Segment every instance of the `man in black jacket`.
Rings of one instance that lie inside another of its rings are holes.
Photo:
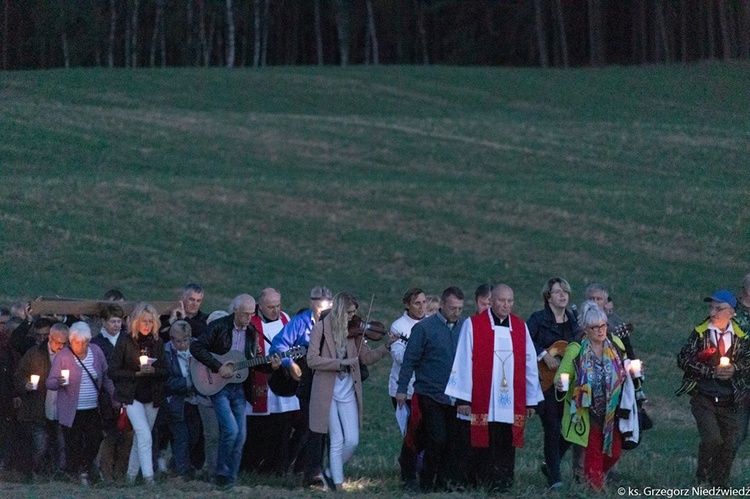
[[[257,331],[251,323],[256,303],[251,295],[240,295],[232,301],[232,314],[211,322],[204,333],[191,344],[190,351],[194,358],[225,379],[231,379],[235,373],[233,362],[221,362],[211,354],[224,355],[231,351],[239,351],[248,359],[256,356],[258,347],[257,338]],[[220,432],[215,481],[217,486],[224,491],[230,489],[236,482],[244,443],[246,438],[246,401],[252,400],[253,384],[253,376],[249,375],[243,383],[229,383],[211,398],[216,412]],[[275,365],[281,365],[279,360]]]

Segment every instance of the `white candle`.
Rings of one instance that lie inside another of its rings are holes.
[[[31,384],[32,382],[33,390],[37,390],[38,389],[38,385],[40,378],[40,376],[38,375],[32,375],[31,374],[30,379]]]
[[[143,355],[139,357],[140,365],[143,366],[147,365],[148,363],[149,357],[145,355]]]
[[[726,367],[730,365],[730,361],[728,357],[724,356],[723,355],[720,359],[720,363],[719,365],[723,367]]]
[[[630,361],[630,366],[633,377],[637,378],[641,377],[642,372],[641,374],[642,369],[641,362],[639,359],[634,359]]]
[[[569,389],[569,374],[567,373],[561,373],[559,378],[561,382],[562,386],[562,391],[568,391]]]
[[[69,378],[70,372],[68,369],[65,369],[61,370],[61,375],[63,378],[63,385],[68,385],[69,383]]]

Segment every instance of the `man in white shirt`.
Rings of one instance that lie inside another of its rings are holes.
[[[539,381],[536,360],[536,351],[525,323],[511,312],[514,302],[514,291],[504,283],[493,287],[490,308],[464,322],[459,339],[451,374],[445,392],[447,396],[455,397],[459,417],[470,420],[470,480],[493,491],[503,492],[513,484],[516,448],[523,446],[523,436],[526,420],[534,414],[536,405],[544,399]]]
[[[425,313],[427,300],[424,292],[419,288],[410,288],[404,295],[402,301],[404,308],[404,313],[392,323],[390,330],[391,334],[397,335],[401,338],[391,345],[391,354],[393,361],[389,379],[389,392],[395,409],[397,405],[395,397],[398,389],[398,380],[408,339],[411,333],[412,327],[424,317]],[[402,482],[408,487],[416,486],[416,469],[417,455],[404,440],[399,458]],[[410,408],[413,391],[414,374],[408,384],[406,405]]]

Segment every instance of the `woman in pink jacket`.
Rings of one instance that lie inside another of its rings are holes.
[[[360,364],[370,365],[387,356],[391,345],[398,338],[390,335],[385,345],[375,350],[370,349],[361,336],[348,338],[348,323],[357,311],[358,303],[355,297],[347,293],[339,293],[334,296],[331,311],[325,318],[315,324],[311,333],[307,359],[308,366],[314,371],[310,408],[310,431],[330,434],[329,468],[324,473],[324,479],[328,488],[334,491],[343,484],[343,465],[352,455],[358,444],[359,431],[362,421],[362,394]]]

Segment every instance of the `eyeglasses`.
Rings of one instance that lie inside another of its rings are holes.
[[[607,327],[607,323],[602,323],[604,324],[595,325],[591,325],[587,326],[592,332],[597,332],[606,331]]]
[[[715,305],[711,305],[710,310],[713,311],[720,312],[727,309],[732,308],[729,306]]]
[[[566,290],[558,289],[557,290],[551,291],[550,294],[553,295],[560,295],[567,294]]]

